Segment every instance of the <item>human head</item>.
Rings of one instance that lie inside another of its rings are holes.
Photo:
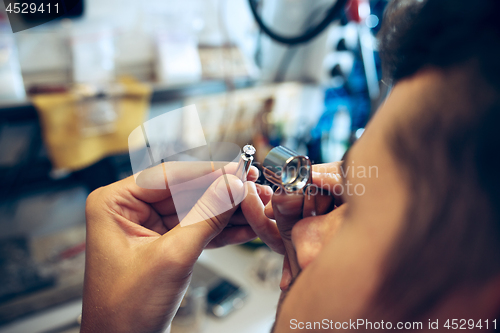
[[[426,110],[419,114],[414,114],[397,126],[391,140],[391,150],[404,171],[406,180],[412,194],[404,227],[390,258],[385,279],[373,303],[379,315],[390,312],[394,318],[417,319],[428,314],[458,290],[473,289],[495,281],[500,273],[500,157],[500,139],[495,125],[500,123],[500,25],[497,15],[500,11],[500,2],[492,0],[465,1],[449,0],[408,1],[398,0],[392,2],[387,9],[383,28],[380,33],[380,51],[387,79],[395,84],[427,70],[440,70],[442,83],[421,105]]]
[[[346,206],[326,215],[304,219],[294,229],[294,240],[299,258],[307,236],[336,219],[344,219],[343,225],[324,245],[317,258],[304,269],[283,304],[283,312],[278,315],[277,332],[287,331],[289,320],[314,321],[324,318],[341,321],[362,318],[409,321],[460,313],[473,316],[494,316],[500,299],[499,285],[500,267],[500,177],[498,173],[500,141],[494,130],[500,119],[500,67],[496,63],[500,56],[500,24],[495,22],[500,3],[494,0],[446,0],[406,1],[398,0],[389,4],[380,34],[380,50],[386,81],[394,84],[394,89],[374,118],[361,139],[353,147],[346,162],[356,166],[377,164],[381,176],[377,179],[347,179],[353,182],[363,181],[367,193],[362,197],[346,197]]]

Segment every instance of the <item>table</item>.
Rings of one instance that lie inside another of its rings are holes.
[[[227,318],[221,319],[208,316],[206,328],[203,333],[232,333],[236,332],[243,333],[268,333],[273,324],[280,292],[278,285],[272,288],[261,285],[251,277],[250,270],[253,260],[253,251],[239,246],[229,246],[223,248],[205,251],[200,258],[201,262],[223,276],[237,283],[247,290],[248,294],[244,307],[230,314]],[[0,328],[0,333],[38,333],[42,332],[75,333],[79,332],[79,328],[72,324],[81,312],[81,299],[76,300],[21,319]]]

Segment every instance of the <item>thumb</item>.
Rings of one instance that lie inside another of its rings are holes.
[[[225,174],[220,177],[209,187],[191,210],[181,222],[174,229],[180,245],[183,244],[183,249],[195,258],[199,256],[208,243],[226,227],[231,217],[239,206],[246,194],[246,188],[241,180],[237,176]],[[167,236],[170,232],[164,235]]]

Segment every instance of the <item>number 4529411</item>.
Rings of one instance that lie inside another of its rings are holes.
[[[476,322],[474,319],[464,320],[466,319],[448,319],[443,326],[448,329],[454,329],[452,330],[461,329],[475,329],[473,328],[483,329],[483,328],[487,330],[491,328],[496,330],[496,319],[491,321],[487,320],[480,320]]]
[[[59,4],[57,3],[53,4],[49,3],[44,5],[43,3],[39,5],[35,3],[9,3],[5,11],[9,13],[20,14],[18,13],[25,14],[43,13],[54,14],[52,13],[59,14]]]

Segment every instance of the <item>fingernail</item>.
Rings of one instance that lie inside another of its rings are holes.
[[[265,194],[271,196],[273,193],[273,191],[271,187],[266,185],[260,187],[263,189],[264,193]]]
[[[264,211],[265,216],[270,219],[275,219],[275,218],[271,202],[270,200],[269,203],[265,206]]]
[[[283,268],[282,277],[280,284],[280,289],[283,291],[287,290],[292,280],[292,276],[290,270],[287,268]]]
[[[256,174],[257,178],[260,176],[260,172],[258,168],[253,165],[249,168],[253,171],[252,172]]]

